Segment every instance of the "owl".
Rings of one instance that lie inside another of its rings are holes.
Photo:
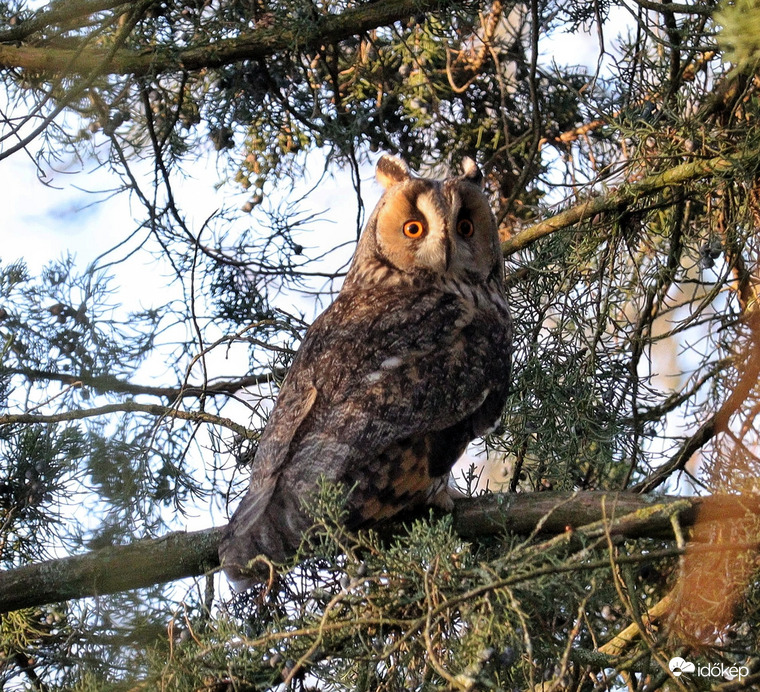
[[[499,419],[508,390],[512,349],[511,320],[504,289],[504,266],[495,220],[481,187],[482,175],[473,161],[465,160],[462,175],[434,181],[414,176],[402,160],[385,155],[377,163],[376,178],[385,189],[363,232],[343,286],[333,304],[308,328],[261,437],[253,464],[249,490],[233,515],[220,545],[220,562],[237,589],[245,589],[269,575],[258,572],[254,558],[260,554],[278,563],[294,554],[311,523],[303,501],[313,496],[321,478],[347,489],[345,522],[350,530],[377,525],[410,508],[442,499],[451,467],[472,439],[490,431]]]

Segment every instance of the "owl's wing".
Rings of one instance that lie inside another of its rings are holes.
[[[275,560],[284,560],[296,548],[310,523],[301,505],[321,477],[356,488],[352,496],[357,521],[374,521],[393,514],[405,498],[426,490],[433,476],[445,474],[466,443],[493,423],[500,413],[506,392],[511,344],[509,316],[505,303],[500,307],[486,300],[427,290],[400,289],[344,291],[308,331],[287,376],[259,444],[253,465],[250,489],[234,514],[219,550],[228,575],[244,589],[252,583],[250,572],[243,568],[253,556],[263,553]]]
[[[253,578],[251,570],[243,569],[250,559],[261,553],[267,554],[273,559],[284,560],[290,549],[287,544],[289,536],[282,526],[264,520],[278,481],[277,465],[287,459],[293,438],[311,409],[317,397],[317,389],[305,379],[289,377],[287,377],[256,454],[249,489],[234,514],[220,544],[220,558],[230,578],[240,590],[249,588],[254,582],[267,579],[266,568]],[[257,463],[264,458],[267,463]]]

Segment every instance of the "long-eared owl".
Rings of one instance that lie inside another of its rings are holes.
[[[256,569],[245,568],[257,554],[281,562],[294,553],[311,522],[302,501],[313,495],[320,478],[340,484],[348,490],[346,523],[350,529],[371,526],[416,505],[426,504],[445,489],[450,469],[472,439],[489,431],[498,420],[507,395],[511,357],[511,322],[504,291],[504,267],[495,221],[481,187],[482,175],[473,161],[465,160],[463,175],[439,181],[415,177],[402,160],[384,155],[378,162],[376,176],[385,189],[363,232],[345,282],[334,303],[310,326],[292,364],[258,445],[249,490],[233,515],[219,550],[224,569],[238,588],[246,588],[262,578]]]

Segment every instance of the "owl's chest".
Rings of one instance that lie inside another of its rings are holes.
[[[310,359],[313,377],[323,397],[339,396],[348,385],[379,393],[389,386],[406,386],[444,376],[455,378],[461,371],[471,369],[477,370],[492,362],[509,338],[509,313],[504,297],[484,286],[476,287],[443,283],[440,287],[423,291],[392,291],[386,294],[352,295],[335,303],[335,318],[331,320],[332,327],[313,348],[323,356]]]

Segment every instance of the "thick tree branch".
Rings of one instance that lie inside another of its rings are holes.
[[[235,38],[220,40],[211,44],[182,49],[159,47],[154,50],[140,52],[120,50],[110,57],[106,51],[92,49],[72,50],[46,46],[0,45],[0,67],[14,67],[58,75],[62,67],[66,65],[68,74],[89,73],[99,69],[101,73],[142,75],[171,72],[191,71],[222,66],[245,60],[260,59],[285,50],[298,50],[336,42],[382,26],[386,26],[411,15],[443,9],[447,4],[446,0],[385,0],[350,9],[340,14],[321,16],[311,25],[296,25],[284,17],[276,17],[273,25],[259,28]]]
[[[672,538],[672,517],[677,514],[681,527],[694,525],[700,507],[707,503],[725,520],[746,516],[747,512],[758,512],[760,501],[757,497],[717,496],[706,498],[661,496],[649,497],[634,494],[596,491],[572,493],[548,492],[544,493],[498,494],[458,500],[453,514],[455,529],[466,539],[498,534],[508,531],[520,534],[563,534],[571,529],[575,535],[599,536]],[[174,533],[159,539],[140,541],[130,545],[106,548],[82,555],[30,565],[0,573],[0,612],[41,605],[45,603],[118,592],[203,574],[219,566],[217,548],[224,528],[213,528],[192,533]]]
[[[221,536],[221,528],[189,533],[177,532],[158,539],[138,541],[130,545],[105,548],[79,556],[47,561],[17,569],[0,572],[0,613],[51,602],[118,592],[124,590],[139,588],[204,573],[218,565],[217,546]]]
[[[735,165],[723,156],[681,164],[665,171],[645,178],[637,183],[627,184],[609,193],[578,204],[552,217],[527,228],[501,244],[503,255],[508,256],[553,233],[573,226],[598,214],[621,210],[643,198],[673,186],[677,186],[706,177],[724,174],[731,170]]]

